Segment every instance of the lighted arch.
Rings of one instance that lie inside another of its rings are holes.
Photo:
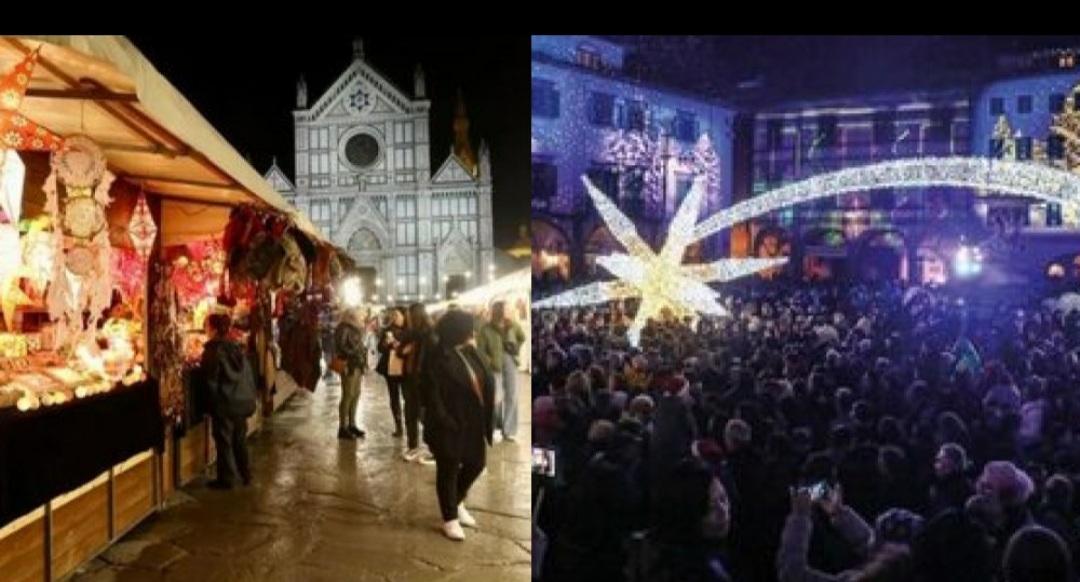
[[[851,192],[885,188],[916,188],[940,186],[977,188],[1000,193],[1031,196],[1054,203],[1065,204],[1080,204],[1080,176],[1058,169],[1033,163],[975,157],[946,157],[896,160],[840,170],[816,176],[775,189],[736,204],[713,215],[695,226],[694,241],[702,239],[736,224],[779,209],[822,198]]]

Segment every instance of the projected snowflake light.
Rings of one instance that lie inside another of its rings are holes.
[[[1030,196],[1051,202],[1070,205],[1080,204],[1080,176],[1051,167],[1027,162],[969,157],[947,157],[896,160],[840,170],[816,176],[778,188],[736,204],[713,215],[697,225],[691,242],[697,241],[738,223],[783,208],[818,199],[845,193],[877,189],[945,186],[968,187],[1009,194]]]
[[[707,283],[728,281],[785,263],[787,258],[747,259],[723,259],[709,264],[682,264],[686,249],[693,242],[694,230],[707,181],[704,177],[697,179],[669,225],[668,238],[658,254],[640,237],[633,222],[605,195],[583,177],[583,182],[600,215],[612,234],[627,251],[596,258],[599,264],[619,279],[615,281],[594,283],[533,303],[536,308],[565,307],[600,303],[639,296],[642,301],[628,335],[632,344],[637,345],[645,322],[669,308],[676,316],[697,313],[712,315],[727,315],[727,310],[717,302],[718,294]]]

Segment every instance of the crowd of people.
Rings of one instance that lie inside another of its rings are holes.
[[[372,369],[385,379],[395,429],[392,436],[406,439],[403,461],[436,466],[436,490],[443,521],[443,532],[448,538],[459,541],[465,538],[463,527],[477,527],[476,521],[463,504],[469,489],[486,464],[486,447],[501,440],[514,441],[517,436],[517,376],[520,352],[525,340],[525,331],[507,310],[504,302],[497,301],[476,316],[454,305],[433,320],[424,304],[414,303],[407,308],[391,307],[376,316],[366,317],[360,309],[344,309],[333,332],[324,336],[328,381],[340,376],[341,387],[338,439],[349,440],[363,439],[367,433],[356,425],[357,408],[366,374]]]
[[[633,306],[620,304],[536,312],[533,321],[534,368],[533,445],[544,451],[546,475],[534,480],[534,577],[546,581],[992,581],[1074,580],[1073,565],[1080,554],[1080,523],[1074,491],[1080,472],[1080,311],[1061,312],[1029,295],[905,288],[896,283],[800,286],[761,283],[731,289],[725,300],[731,317],[693,320],[668,313],[644,327],[639,346],[630,346],[625,336]]]

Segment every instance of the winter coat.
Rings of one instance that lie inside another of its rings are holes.
[[[240,345],[230,340],[214,338],[206,343],[201,360],[201,367],[208,398],[210,412],[217,417],[248,417],[255,413],[257,396],[255,374],[251,362]]]
[[[493,436],[495,385],[494,376],[484,365],[474,346],[466,345],[460,348],[460,356],[456,349],[441,347],[426,360],[422,375],[423,381],[428,388],[425,392],[424,423],[424,439],[438,457],[461,458],[468,453],[470,443],[475,444],[474,439],[482,439],[491,445]],[[474,392],[471,376],[462,357],[467,357],[481,385],[482,403]]]
[[[482,325],[477,334],[477,347],[485,363],[494,374],[501,374],[503,370],[504,354],[508,353],[507,345],[517,346],[517,350],[512,350],[515,363],[517,359],[517,351],[526,339],[524,333],[519,324],[513,321],[509,321],[509,326],[504,330],[489,322]]]
[[[338,326],[335,332],[335,351],[336,355],[346,360],[349,374],[356,370],[364,371],[367,367],[367,348],[364,342],[364,330],[347,321],[343,321]]]
[[[376,372],[385,377],[388,377],[389,360],[391,349],[390,342],[387,341],[388,333],[393,335],[399,342],[405,337],[405,329],[399,326],[391,325],[380,330],[377,347],[379,354],[379,359],[376,366]]]
[[[813,569],[808,564],[808,555],[813,527],[813,518],[809,515],[793,514],[788,516],[781,538],[781,543],[777,558],[777,573],[780,582],[842,582],[853,579],[855,572],[847,571],[835,575]],[[873,535],[872,529],[850,508],[842,506],[833,521],[834,526],[842,538],[860,555],[866,555]]]

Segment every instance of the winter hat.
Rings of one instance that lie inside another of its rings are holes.
[[[1011,461],[994,461],[987,463],[977,483],[978,492],[994,495],[1005,506],[1016,506],[1024,504],[1034,491],[1034,485],[1027,473],[1017,467]]]
[[[925,520],[920,516],[906,509],[900,508],[891,508],[877,518],[875,525],[875,543],[891,543],[910,544],[921,529]]]

